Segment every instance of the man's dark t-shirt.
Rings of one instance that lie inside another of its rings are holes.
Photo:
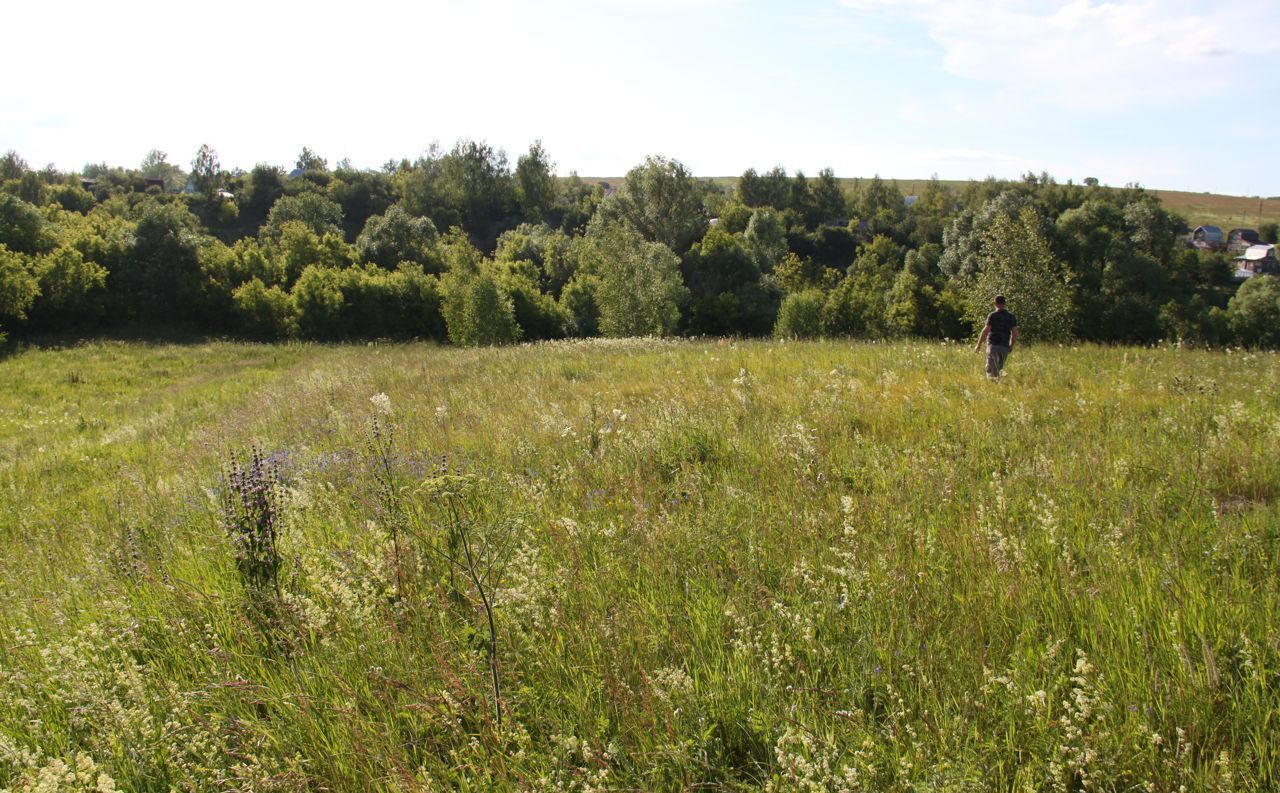
[[[987,324],[990,328],[988,339],[990,344],[998,346],[1010,346],[1011,331],[1017,324],[1016,318],[1008,311],[1002,308],[990,313],[987,319]]]

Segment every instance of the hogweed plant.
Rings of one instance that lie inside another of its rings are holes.
[[[254,593],[274,592],[278,598],[281,594],[279,575],[281,560],[279,538],[283,514],[278,465],[266,456],[259,447],[253,446],[246,459],[233,452],[225,462],[223,471],[222,510],[223,527],[232,540],[237,568],[246,586]]]
[[[503,719],[497,645],[496,603],[495,596],[514,536],[506,522],[484,520],[479,507],[484,501],[480,493],[480,482],[474,476],[445,474],[425,479],[418,491],[438,508],[442,517],[437,525],[444,531],[445,546],[439,552],[449,565],[451,580],[456,581],[458,572],[466,580],[483,613],[487,635],[486,652],[496,725],[501,731]],[[466,602],[467,594],[454,583],[454,595],[461,601]]]
[[[402,541],[408,519],[403,497],[404,486],[397,465],[395,451],[395,425],[390,419],[392,412],[390,400],[385,393],[378,393],[369,399],[376,409],[370,421],[370,429],[366,447],[374,479],[379,515],[392,541],[393,565],[396,577],[396,599],[402,599],[405,594],[405,588]]]

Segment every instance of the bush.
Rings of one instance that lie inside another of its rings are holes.
[[[439,233],[430,219],[425,217],[415,218],[398,205],[389,208],[384,215],[370,217],[356,242],[356,251],[362,261],[378,265],[386,269],[391,269],[406,261],[421,265],[436,273],[443,267],[438,249]]]
[[[444,331],[440,308],[441,301],[437,278],[426,274],[420,264],[405,262],[393,273],[371,264],[342,271],[342,290],[345,301],[342,326],[346,334],[379,337],[412,337],[443,338]]]
[[[821,335],[823,308],[826,302],[826,295],[818,289],[808,289],[787,295],[782,302],[774,329],[774,335],[780,338],[815,338]]]
[[[450,279],[444,304],[444,312],[449,340],[461,346],[480,346],[510,343],[520,340],[521,329],[516,322],[512,300],[500,290],[496,281],[487,274]]]
[[[517,276],[508,276],[501,281],[504,290],[511,300],[516,321],[522,331],[521,338],[529,340],[559,339],[566,335],[567,316],[565,310],[549,295],[541,292],[534,283],[526,278]]]
[[[1245,281],[1230,300],[1227,313],[1231,328],[1241,343],[1248,346],[1269,347],[1280,347],[1280,277],[1259,274]]]
[[[341,286],[342,274],[339,270],[313,265],[305,268],[291,292],[297,314],[300,335],[311,338],[337,338],[343,331],[341,320],[345,301]]]
[[[567,283],[560,295],[560,304],[565,313],[565,328],[568,335],[576,337],[590,337],[599,335],[600,310],[596,298],[599,280],[591,275],[577,274]]]
[[[282,339],[296,335],[298,331],[298,322],[292,297],[278,286],[267,286],[256,277],[235,289],[233,296],[235,312],[243,331],[250,336],[266,339]]]
[[[96,323],[102,318],[105,308],[107,270],[97,263],[85,260],[77,249],[69,247],[60,247],[51,253],[37,258],[33,269],[39,283],[39,295],[31,308],[32,324],[52,328]]]

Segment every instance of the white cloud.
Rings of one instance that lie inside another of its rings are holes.
[[[1162,103],[1221,90],[1237,79],[1247,56],[1273,57],[1280,52],[1280,39],[1243,34],[1239,31],[1274,30],[1280,22],[1280,12],[1273,5],[1235,0],[1216,4],[1212,13],[1200,11],[1187,0],[1116,0],[1112,2],[1024,0],[840,0],[845,7],[862,16],[904,18],[922,25],[931,39],[943,49],[943,67],[951,74],[1011,90],[1028,100],[1064,105],[1076,109],[1111,109],[1137,104]]]

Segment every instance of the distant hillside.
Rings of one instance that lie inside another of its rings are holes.
[[[1226,230],[1239,227],[1256,228],[1263,222],[1280,221],[1280,195],[1267,198],[1236,196],[1147,188],[1160,198],[1166,208],[1183,216],[1191,227],[1202,225],[1217,225]],[[884,181],[896,181],[905,196],[921,191],[927,179],[889,179]],[[606,182],[615,187],[621,185],[623,176],[605,177],[581,177],[587,183]],[[715,184],[732,187],[738,182],[738,176],[709,177]],[[940,180],[942,184],[957,190],[967,182],[963,180]],[[863,179],[857,178],[839,178],[843,186],[849,189]]]

